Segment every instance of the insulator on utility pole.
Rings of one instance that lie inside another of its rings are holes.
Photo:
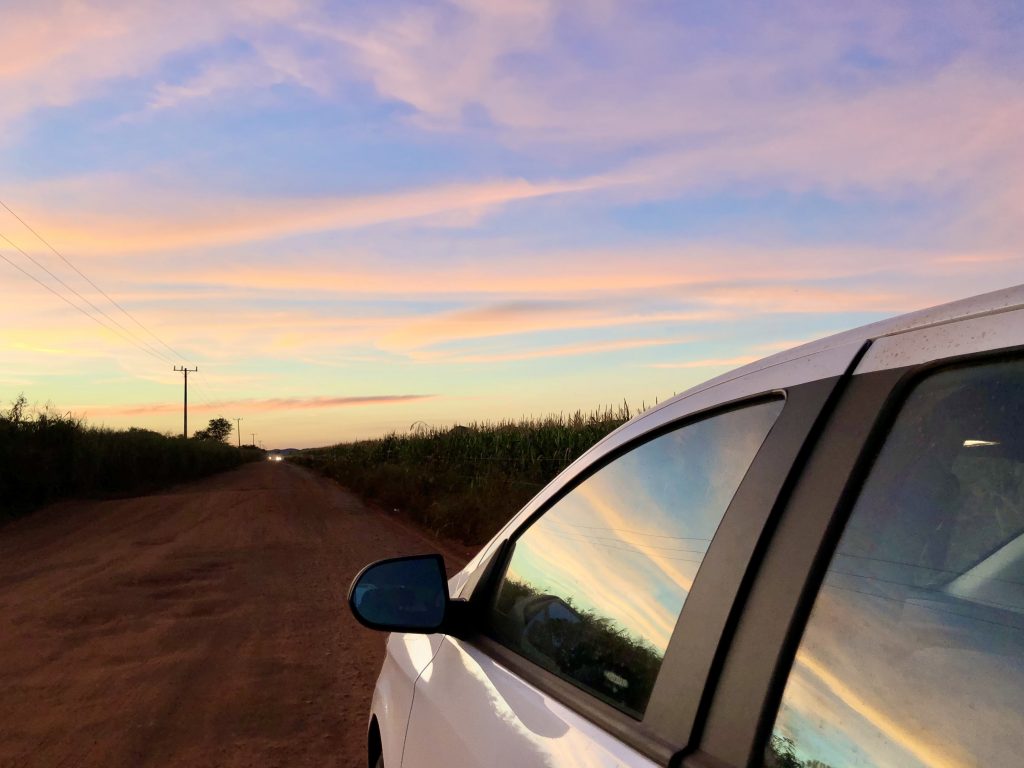
[[[175,366],[174,371],[184,373],[184,397],[183,420],[183,438],[188,439],[188,430],[187,426],[188,418],[187,410],[188,402],[187,394],[188,390],[188,372],[197,372],[198,368],[197,367],[190,369],[186,367],[180,367]]]

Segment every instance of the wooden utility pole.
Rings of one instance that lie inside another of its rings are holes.
[[[236,429],[237,435],[238,445],[239,449],[241,447],[240,438],[240,422],[242,419],[242,417],[236,417],[237,431]]]
[[[183,438],[188,439],[188,431],[187,424],[188,420],[187,409],[188,401],[187,397],[188,387],[188,372],[197,372],[198,368],[196,367],[192,369],[185,367],[180,367],[175,366],[174,371],[184,373],[184,401],[183,424]]]

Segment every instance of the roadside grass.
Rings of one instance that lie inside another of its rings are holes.
[[[441,537],[459,540],[468,545],[484,543],[517,511],[559,473],[595,443],[633,416],[627,404],[589,412],[440,428],[418,424],[406,435],[394,433],[380,439],[359,441],[303,451],[289,459],[323,473],[361,495],[397,511]]]
[[[82,420],[49,407],[30,413],[24,397],[19,397],[8,411],[0,411],[0,519],[23,514],[52,501],[64,498],[142,493],[179,482],[195,479],[234,467],[262,456],[262,452],[237,448],[220,442],[182,439],[143,429],[117,430],[89,427]]]

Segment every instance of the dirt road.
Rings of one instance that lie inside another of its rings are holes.
[[[0,528],[0,766],[365,766],[365,719],[372,687],[383,653],[383,636],[358,627],[342,603],[348,584],[359,568],[371,559],[438,549],[437,544],[380,512],[373,511],[332,482],[285,463],[259,462],[201,482],[144,497],[97,502],[67,502]]]

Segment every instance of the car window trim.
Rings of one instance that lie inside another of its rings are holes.
[[[801,470],[805,456],[835,396],[841,376],[798,385],[788,390],[786,406],[769,434],[730,503],[678,619],[651,701],[651,726],[682,735],[680,753],[686,753],[700,731],[710,703],[711,694],[758,561],[773,524]],[[685,687],[678,686],[678,680],[688,681]]]

